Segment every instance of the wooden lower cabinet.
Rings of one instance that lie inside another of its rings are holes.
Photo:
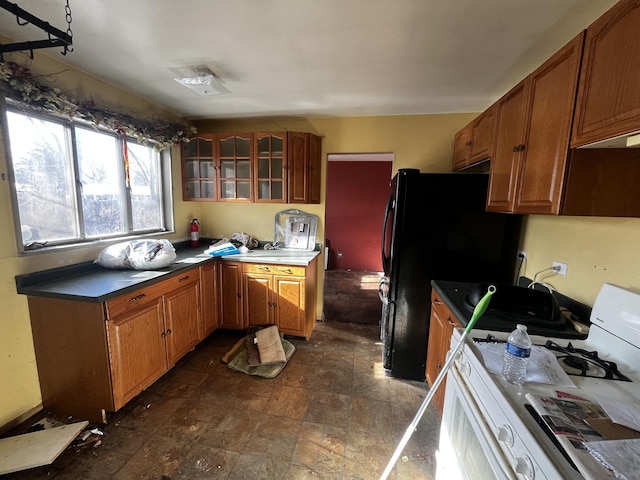
[[[244,300],[244,317],[246,326],[257,325],[275,324],[282,333],[294,336],[309,338],[315,325],[316,295],[316,268],[317,260],[314,259],[308,267],[300,266],[244,263],[243,268]]]
[[[124,314],[106,322],[109,350],[113,396],[113,411],[118,410],[145,388],[166,372],[168,368],[165,337],[162,298],[158,298],[152,304],[129,314]]]
[[[242,272],[242,263],[238,262],[222,261],[219,266],[220,283],[220,311],[219,313],[220,327],[229,329],[242,330],[246,328],[243,317]]]
[[[199,268],[200,284],[201,325],[200,336],[201,340],[208,336],[218,328],[218,319],[219,321],[218,308],[219,304],[218,297],[218,283],[217,279],[218,269],[218,261],[209,262]]]
[[[200,270],[195,268],[102,303],[43,297],[28,297],[34,344],[44,408],[58,415],[94,422],[105,422],[108,412],[115,412],[159,378],[185,354],[196,346],[202,337],[203,328],[201,320]]]
[[[431,314],[427,354],[427,361],[425,374],[429,386],[432,386],[444,365],[447,358],[447,354],[450,349],[450,343],[453,329],[462,326],[442,300],[435,290],[432,291]],[[433,402],[441,417],[442,415],[444,402],[445,388],[446,381],[442,381],[437,391],[433,397]]]

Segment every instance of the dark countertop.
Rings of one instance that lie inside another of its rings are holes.
[[[465,298],[469,295],[476,284],[474,283],[461,282],[437,280],[432,280],[431,285],[441,297],[451,311],[457,318],[464,328],[470,322],[473,310],[465,305]],[[586,335],[579,333],[569,325],[567,325],[559,329],[555,328],[542,327],[534,325],[528,325],[528,334],[535,335],[540,335],[549,337],[585,339]],[[504,331],[508,332],[513,330],[518,322],[505,320],[504,318],[493,318],[487,313],[481,317],[477,321],[474,328],[483,330]]]
[[[209,246],[208,242],[202,242],[200,247],[191,248],[187,241],[187,245],[175,244],[176,260],[166,268],[155,270],[125,270],[104,268],[92,262],[86,262],[79,264],[16,276],[16,285],[18,294],[92,302],[102,302],[140,288],[145,285],[163,280],[206,262],[222,260],[307,266],[319,253],[318,251],[308,252],[277,250],[272,255],[265,251],[252,250],[248,255],[232,255],[214,258],[204,252]]]

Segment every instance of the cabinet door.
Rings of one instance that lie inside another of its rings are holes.
[[[254,198],[256,203],[285,203],[287,199],[287,181],[286,177],[287,167],[287,137],[285,132],[280,133],[258,133],[254,134],[254,149],[255,153],[254,166],[255,179],[254,184]]]
[[[213,261],[206,264],[199,268],[200,282],[201,318],[200,339],[203,339],[218,328],[218,300],[216,275],[218,262]]]
[[[308,203],[309,195],[308,183],[309,179],[308,170],[309,150],[308,152],[309,133],[289,132],[289,203]]]
[[[166,350],[163,316],[162,299],[158,298],[155,302],[131,313],[122,315],[106,322],[110,357],[111,377],[114,400],[114,408],[117,410],[163,374],[168,369]]]
[[[433,385],[443,366],[443,358],[446,358],[446,330],[445,324],[432,303],[431,319],[430,319],[426,369],[425,373],[427,381],[430,387]],[[442,415],[443,403],[443,398],[445,386],[443,381],[433,398],[433,402],[441,416]]]
[[[253,136],[250,132],[245,134],[228,134],[216,136],[216,153],[219,164],[219,201],[228,201],[249,202],[253,201],[253,160]]]
[[[214,155],[213,134],[203,134],[193,138],[188,142],[182,144],[181,148],[183,183],[183,199],[191,201],[195,200],[204,201],[202,200],[215,201],[217,198],[217,174],[216,162]]]
[[[637,60],[640,56],[640,42],[637,35],[640,30],[640,1],[621,0],[591,25],[587,29],[573,129],[572,146],[579,146],[640,130],[640,71]]]
[[[244,316],[248,326],[255,325],[266,325],[275,323],[274,316],[274,309],[275,303],[273,299],[273,275],[268,274],[244,273]]]
[[[519,174],[515,212],[537,214],[556,214],[560,212],[562,192],[566,176],[572,115],[576,93],[584,33],[581,33],[529,76],[530,92],[527,112],[525,148],[522,152],[522,162]]]
[[[237,262],[221,261],[220,266],[220,327],[239,330],[246,328],[243,321],[242,289],[242,264]]]
[[[472,124],[470,123],[454,135],[453,156],[453,171],[457,171],[470,165],[470,150],[472,139]]]
[[[526,79],[512,89],[498,102],[496,147],[494,156],[491,162],[489,188],[487,206],[488,211],[510,212],[514,209],[517,182],[520,165],[521,152],[524,148],[524,124],[526,101]]]
[[[292,335],[299,336],[305,336],[305,282],[304,278],[289,277],[281,276],[274,276],[273,286],[274,284],[275,317],[275,322],[281,332]]]
[[[309,134],[309,153],[308,184],[309,194],[308,203],[313,204],[319,204],[321,201],[321,183],[322,161],[322,137],[313,134]]]
[[[183,287],[164,295],[164,307],[167,353],[169,365],[173,365],[184,355],[196,346],[200,337],[200,293],[199,278],[197,273],[193,272],[179,278],[184,281]]]
[[[469,157],[469,163],[474,164],[493,157],[495,148],[496,122],[496,112],[497,106],[494,104],[473,121],[473,129]]]

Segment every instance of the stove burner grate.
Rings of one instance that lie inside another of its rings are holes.
[[[570,341],[565,348],[550,339],[542,346],[552,351],[556,352],[556,357],[569,368],[568,374],[578,376],[599,378],[631,382],[631,380],[620,372],[616,363],[612,361],[605,360],[600,358],[597,351],[592,351],[574,347]],[[486,342],[505,343],[505,341],[497,339],[494,335],[488,334],[485,339],[479,338],[473,338],[477,342]]]
[[[576,375],[582,376],[586,376],[625,381],[632,381],[620,372],[615,362],[606,360],[600,358],[597,351],[592,351],[574,347],[570,341],[566,347],[561,346],[552,340],[547,340],[544,346],[548,349],[559,353],[558,358],[562,360],[566,365],[580,372]],[[599,374],[589,373],[594,370]]]

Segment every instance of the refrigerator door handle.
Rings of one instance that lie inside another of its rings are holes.
[[[388,305],[389,303],[388,292],[389,294],[389,279],[386,277],[382,277],[379,283],[378,290],[378,294],[381,301],[383,305]]]
[[[381,245],[382,257],[382,262],[383,270],[385,275],[390,275],[390,256],[391,252],[389,252],[389,256],[386,255],[385,246],[386,248],[387,225],[389,217],[391,213],[395,207],[394,195],[393,192],[390,196],[386,206],[384,218],[382,229],[382,241]]]

